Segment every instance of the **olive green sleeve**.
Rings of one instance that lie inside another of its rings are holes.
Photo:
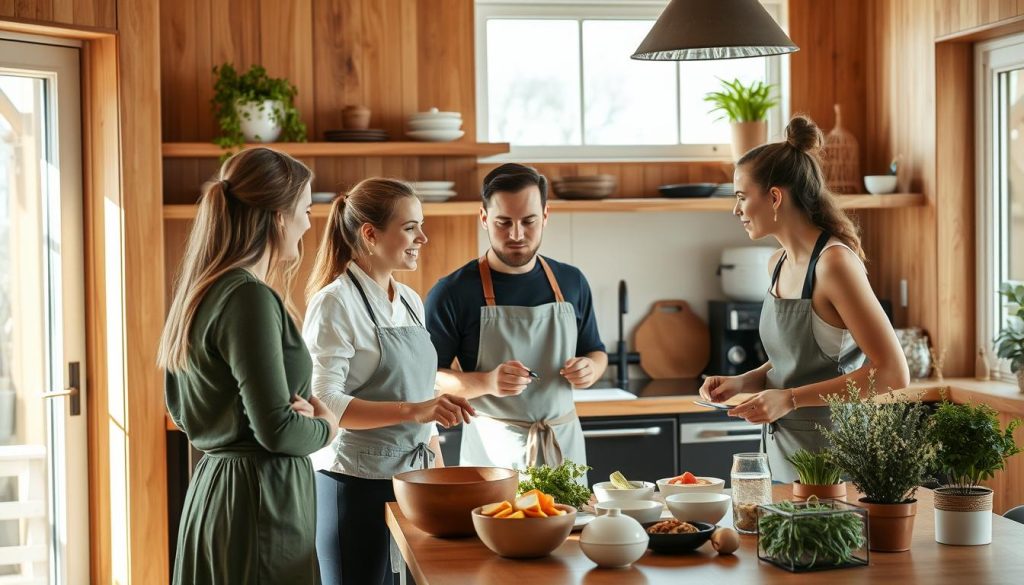
[[[244,409],[255,438],[268,451],[295,456],[309,455],[326,445],[329,437],[329,426],[326,421],[301,415],[290,409],[291,390],[287,385],[282,341],[286,315],[279,300],[269,288],[258,282],[247,282],[231,292],[212,331],[213,342],[230,368],[239,388]]]

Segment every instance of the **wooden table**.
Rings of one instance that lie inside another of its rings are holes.
[[[530,560],[512,560],[499,557],[486,548],[478,538],[442,539],[432,537],[415,528],[402,514],[396,502],[387,504],[387,523],[417,585],[576,585],[670,585],[687,584],[716,585],[758,583],[898,584],[909,585],[914,583],[967,585],[1024,583],[1024,525],[996,516],[993,520],[993,543],[987,546],[963,547],[941,545],[934,541],[933,497],[928,489],[918,491],[918,508],[911,551],[902,553],[870,553],[870,566],[799,574],[790,573],[757,559],[755,536],[742,536],[741,548],[733,555],[718,556],[708,543],[691,554],[675,556],[658,555],[650,551],[629,569],[600,569],[582,554],[576,532],[548,558]],[[775,501],[791,498],[790,485],[775,485],[774,492]],[[731,514],[722,520],[722,525],[731,525]]]

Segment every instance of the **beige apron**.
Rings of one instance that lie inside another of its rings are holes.
[[[503,397],[484,395],[471,401],[478,414],[472,424],[464,426],[461,447],[461,465],[497,466],[524,469],[528,466],[544,464],[557,466],[566,458],[578,464],[586,464],[584,440],[574,404],[571,384],[558,373],[567,360],[575,356],[577,343],[577,322],[573,305],[565,301],[551,268],[542,257],[537,256],[555,296],[555,302],[534,307],[504,306],[496,303],[487,255],[478,260],[486,304],[481,309],[479,350],[476,371],[487,372],[510,360],[518,360],[539,374],[540,378],[533,381],[520,395]]]

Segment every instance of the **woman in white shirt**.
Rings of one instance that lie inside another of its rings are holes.
[[[312,392],[340,416],[340,429],[325,462],[319,453],[315,460],[317,467],[318,524],[317,547],[323,582],[353,585],[391,583],[394,578],[388,563],[390,538],[384,519],[384,503],[394,500],[391,476],[404,471],[442,465],[436,422],[446,427],[469,421],[474,411],[465,399],[448,395],[435,396],[436,354],[424,323],[422,300],[412,289],[394,280],[393,271],[417,269],[419,251],[425,243],[422,206],[410,187],[399,180],[367,178],[334,202],[307,290],[309,300],[302,333],[313,360]]]

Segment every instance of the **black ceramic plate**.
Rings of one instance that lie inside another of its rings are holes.
[[[689,198],[710,197],[717,189],[719,184],[711,183],[695,183],[691,184],[686,184],[666,185],[658,188],[659,192],[665,197],[670,198]]]
[[[700,532],[679,534],[649,534],[649,548],[655,552],[669,554],[680,554],[692,551],[698,548],[708,541],[716,528],[714,524],[692,521],[688,523],[697,527]],[[644,531],[658,522],[643,523]]]

